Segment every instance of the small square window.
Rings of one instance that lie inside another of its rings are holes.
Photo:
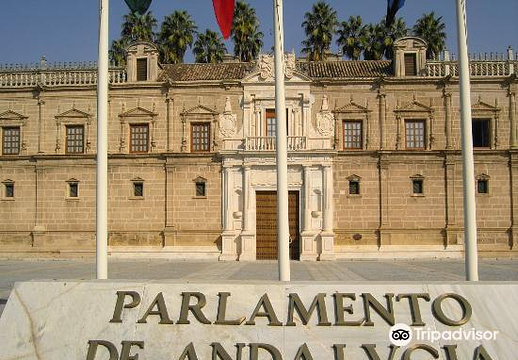
[[[412,188],[413,194],[415,194],[420,195],[424,193],[423,190],[423,180],[421,179],[413,179],[412,182]]]
[[[69,183],[69,197],[72,198],[77,198],[78,196],[78,183],[74,182],[70,182],[72,183]]]
[[[205,197],[206,195],[206,183],[204,182],[196,182],[196,197]]]
[[[14,198],[14,183],[5,183],[5,197],[8,198]]]
[[[359,195],[360,193],[360,185],[359,181],[355,180],[350,180],[349,183],[349,194],[354,195]]]
[[[488,180],[484,179],[479,179],[477,183],[477,192],[480,194],[488,194],[489,192],[489,187]]]
[[[133,183],[134,191],[134,196],[137,197],[143,197],[144,195],[144,184],[141,182],[135,182]]]

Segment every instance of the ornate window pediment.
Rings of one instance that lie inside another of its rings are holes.
[[[414,99],[414,100],[406,104],[402,107],[397,107],[394,111],[396,114],[401,113],[406,113],[404,114],[413,113],[426,113],[433,114],[434,110],[431,107],[424,104]]]
[[[21,114],[12,110],[8,110],[0,114],[0,122],[4,122],[15,123],[25,125],[26,119],[27,121],[28,117]]]
[[[120,114],[119,115],[120,118],[129,118],[133,117],[140,118],[144,117],[153,118],[157,116],[158,116],[158,114],[154,112],[138,106],[138,107],[132,109],[124,112]]]
[[[147,138],[146,143],[150,145],[145,152],[152,152],[156,145],[154,134],[155,134],[155,121],[158,116],[158,114],[153,111],[143,108],[140,105],[125,112],[123,106],[123,112],[118,115],[119,117],[121,128],[120,133],[121,135],[120,140],[119,151],[124,154],[127,150],[127,143],[131,146],[132,140],[131,128],[138,125],[147,126],[147,130],[145,135],[141,134]]]
[[[184,111],[180,114],[183,116],[189,116],[204,115],[215,116],[220,114],[215,110],[203,105],[199,104],[199,105]]]
[[[90,144],[89,133],[91,121],[93,115],[87,112],[80,110],[73,106],[73,107],[55,116],[56,124],[56,143],[55,152],[58,153],[62,152],[62,147],[64,147],[63,152],[69,153],[69,146],[67,138],[68,126],[82,126],[81,134],[75,134],[81,137],[80,144],[81,142],[81,151],[78,153],[88,153],[90,149]],[[65,147],[61,145],[65,143]],[[71,151],[75,153],[78,151]]]

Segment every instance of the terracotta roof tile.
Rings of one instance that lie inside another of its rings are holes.
[[[351,61],[346,61],[311,62],[297,62],[297,69],[312,78],[319,79],[325,78],[330,79],[358,78],[387,76],[392,74],[392,62],[384,60],[369,60]]]
[[[337,79],[360,78],[368,78],[384,76],[388,76],[392,74],[392,65],[391,61],[380,60],[366,61],[348,61],[304,62],[297,62],[297,70],[314,79]],[[175,82],[204,81],[240,80],[257,68],[255,63],[244,63],[234,62],[232,63],[208,64],[174,64],[164,65],[159,80],[169,80]]]
[[[223,80],[237,80],[241,79],[246,75],[248,70],[256,64],[234,62],[236,63],[204,64],[199,63],[191,64],[172,64],[163,66],[164,71],[161,76],[162,80],[168,78],[172,81],[200,81]]]

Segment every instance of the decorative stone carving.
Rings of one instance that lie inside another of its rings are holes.
[[[231,103],[230,102],[230,98],[226,96],[225,108],[223,114],[221,114],[219,120],[220,132],[223,137],[231,137],[235,135],[236,131],[237,115],[232,113]]]
[[[294,69],[295,71],[296,58],[294,53],[290,53],[285,55],[285,77],[289,79],[293,77]]]
[[[274,59],[272,55],[265,54],[261,54],[259,58],[258,66],[260,71],[260,78],[264,80],[273,78],[274,76]]]
[[[328,99],[326,95],[324,95],[320,112],[316,115],[317,121],[317,129],[320,134],[324,136],[330,136],[334,131],[334,116],[329,109],[329,104]]]
[[[273,79],[275,74],[274,71],[274,55],[262,54],[259,59],[258,63],[258,67],[260,71],[260,78],[264,80],[269,79]],[[285,55],[284,67],[285,77],[289,79],[293,77],[296,66],[296,57],[294,53],[290,53]]]

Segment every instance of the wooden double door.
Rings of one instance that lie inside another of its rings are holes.
[[[277,193],[274,191],[258,191],[256,194],[256,258],[259,260],[276,260],[278,256],[277,229]],[[289,249],[290,255],[290,259],[297,260],[300,258],[299,237],[299,191],[290,191],[288,195],[289,221],[290,243]]]

